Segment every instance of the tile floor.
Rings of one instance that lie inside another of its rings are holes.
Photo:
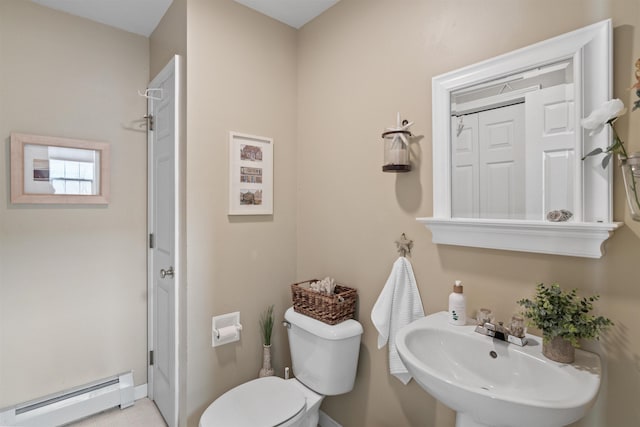
[[[115,408],[77,422],[65,425],[67,427],[165,427],[167,426],[154,403],[147,398],[136,401],[134,406],[124,409]],[[319,423],[317,427],[322,427]]]
[[[67,427],[162,427],[166,427],[165,423],[154,403],[147,398],[136,400],[135,405],[125,409],[115,408],[74,423],[68,424]]]

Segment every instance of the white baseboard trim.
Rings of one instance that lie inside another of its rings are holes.
[[[134,399],[137,400],[147,397],[148,395],[147,383],[134,387]]]
[[[124,408],[132,406],[136,400],[147,395],[147,384],[137,387],[133,386],[133,372],[129,371],[62,391],[14,406],[0,410],[0,425],[7,426],[19,426],[65,425],[116,407]]]
[[[321,410],[319,412],[319,426],[322,427],[342,427],[339,423],[334,420]]]

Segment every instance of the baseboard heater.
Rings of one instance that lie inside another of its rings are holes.
[[[134,394],[133,372],[131,371],[111,377],[38,399],[8,408],[0,409],[0,426],[41,427],[57,427],[118,406],[125,408],[134,404],[135,399]]]

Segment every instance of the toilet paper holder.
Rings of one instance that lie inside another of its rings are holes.
[[[240,313],[238,312],[231,313],[215,316],[212,319],[212,347],[215,347],[233,342],[240,341],[240,332],[243,328],[240,322]]]
[[[214,332],[217,339],[220,339],[221,335],[223,336],[228,335],[224,332],[230,328],[235,328],[237,332],[242,331],[243,328],[241,324],[237,324],[229,327],[224,327],[220,329],[214,329]]]

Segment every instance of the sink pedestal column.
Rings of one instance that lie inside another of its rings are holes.
[[[488,426],[477,422],[469,415],[464,413],[458,412],[456,414],[456,427],[490,427]]]

